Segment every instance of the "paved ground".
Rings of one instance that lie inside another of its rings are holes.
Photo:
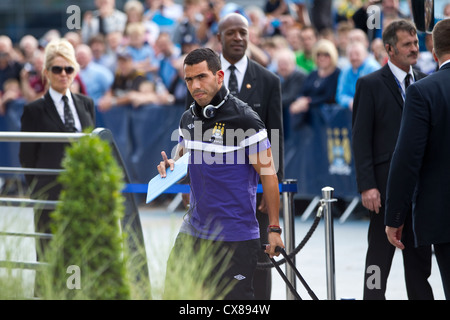
[[[351,217],[341,225],[337,219],[334,220],[336,299],[362,299],[364,261],[366,248],[366,232],[368,224],[368,219]],[[154,298],[159,298],[164,279],[165,263],[181,222],[183,212],[179,211],[168,213],[165,207],[158,207],[140,206],[140,213],[149,260],[149,266]],[[301,274],[319,299],[327,299],[324,224],[322,219],[317,229],[306,245],[296,257],[296,264]],[[0,207],[0,230],[32,232],[32,213],[30,209],[8,208]],[[401,253],[396,251],[388,284],[387,298],[398,300],[407,299],[403,277]],[[12,260],[35,261],[34,244],[33,239],[21,239],[13,238],[6,244],[18,249],[12,252]],[[286,288],[285,284],[276,271],[272,268],[273,280],[272,300],[286,300]],[[430,280],[435,294],[435,299],[445,299],[436,262],[433,257],[433,268]],[[301,221],[300,216],[295,218],[295,231],[296,245],[302,240],[312,224],[312,217],[305,221]],[[32,285],[34,277],[34,271],[23,271],[22,275],[25,280],[23,284],[25,295],[32,297]],[[304,299],[310,299],[299,281],[297,285],[300,296]],[[5,240],[0,242],[0,260],[5,259]],[[5,271],[0,268],[0,275]]]
[[[363,278],[368,220],[363,218],[355,218],[351,216],[348,220],[342,224],[334,218],[335,264],[336,299],[362,299]],[[161,267],[164,263],[176,235],[184,212],[167,213],[161,208],[153,208],[141,206],[141,219],[147,243],[152,277],[152,284],[156,287],[161,286]],[[305,246],[296,257],[296,265],[305,280],[319,299],[327,299],[324,222],[322,220],[313,235]],[[395,254],[390,277],[388,281],[387,299],[400,300],[407,299],[403,274],[401,253],[399,249]],[[272,269],[273,281],[272,300],[286,300],[286,288],[285,284],[275,269]],[[445,299],[442,288],[439,271],[434,256],[430,280],[436,299]],[[295,218],[295,233],[296,245],[302,240],[312,224],[313,220],[312,216],[307,220],[302,222],[300,217]],[[298,280],[297,288],[301,297],[307,301],[310,297]]]

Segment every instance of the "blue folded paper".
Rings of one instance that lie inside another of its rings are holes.
[[[174,170],[172,171],[168,168],[166,172],[166,176],[167,177],[163,178],[158,174],[148,182],[147,196],[146,203],[149,203],[161,194],[167,189],[187,175],[188,166],[189,160],[189,153],[186,153],[180,158],[176,161],[174,166]]]

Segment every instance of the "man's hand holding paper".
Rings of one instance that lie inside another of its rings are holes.
[[[167,155],[166,155],[165,151],[162,151],[161,154],[163,159],[157,167],[157,169],[161,177],[164,178],[167,176],[166,173],[166,169],[170,167],[170,170],[173,171],[175,162],[173,159],[168,159]]]
[[[157,197],[174,184],[180,180],[187,175],[188,166],[189,160],[189,153],[187,153],[176,161],[169,159],[164,151],[161,152],[163,159],[157,167],[158,173],[154,178],[152,178],[148,184],[148,188],[147,197],[146,203],[149,203]]]

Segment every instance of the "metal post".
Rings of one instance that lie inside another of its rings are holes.
[[[289,192],[283,191],[282,194],[283,208],[284,230],[283,230],[285,241],[284,240],[285,247],[285,251],[289,253],[293,252],[295,248],[295,236],[294,213],[294,192]],[[292,267],[286,264],[286,276],[289,281],[293,286],[296,290],[296,277],[295,272]],[[295,300],[295,297],[291,291],[287,286],[286,289],[286,296],[287,300]],[[289,185],[298,183],[296,179],[287,179],[282,182],[283,185]],[[295,265],[295,257],[293,257],[292,261]]]
[[[334,188],[330,187],[325,187],[321,189],[323,198],[322,201],[326,204],[325,208],[326,208],[324,216],[325,224],[325,234],[326,256],[326,266],[327,288],[327,300],[336,300],[335,289],[335,270],[334,247],[334,241],[333,220],[331,208],[331,203],[337,201],[336,199],[332,199]]]

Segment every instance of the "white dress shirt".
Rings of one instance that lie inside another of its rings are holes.
[[[439,70],[441,68],[446,64],[450,63],[450,59],[449,59],[445,61],[440,65]]]
[[[243,81],[248,64],[248,60],[247,56],[245,56],[235,64],[236,69],[235,72],[238,83],[239,92],[240,91],[241,91]],[[222,56],[224,55],[220,55],[222,69],[224,72],[224,83],[228,90],[228,85],[230,74],[230,70],[228,69],[231,64]]]
[[[405,86],[405,80],[407,73],[395,65],[389,60],[388,59],[388,64],[390,68],[391,71],[400,84],[402,91],[402,96],[404,96],[405,91],[406,93]],[[410,84],[413,84],[415,81],[412,67],[411,65],[408,73],[411,75],[411,79]]]
[[[50,95],[53,101],[59,115],[63,123],[65,122],[64,117],[64,102],[62,99],[63,95],[50,87],[49,92]],[[67,90],[65,95],[68,97],[68,103],[73,115],[75,123],[75,127],[77,132],[81,132],[82,130],[81,123],[77,112],[75,106],[70,90]]]

